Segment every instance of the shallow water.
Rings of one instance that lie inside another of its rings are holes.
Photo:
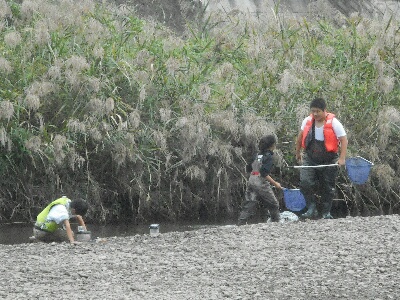
[[[101,225],[87,224],[87,227],[91,234],[92,239],[119,236],[133,236],[139,234],[150,234],[149,224],[136,225],[135,224]],[[22,223],[9,223],[7,224],[0,224],[0,244],[20,244],[29,242],[29,237],[33,235],[32,224]],[[226,222],[217,224],[160,224],[158,232],[163,233],[176,231],[180,232],[185,231],[197,230],[198,229],[221,225],[234,224],[235,221],[230,222]],[[76,231],[76,224],[72,225],[74,231]]]

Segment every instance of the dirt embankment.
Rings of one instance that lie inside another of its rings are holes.
[[[74,246],[67,244],[42,244],[0,245],[0,276],[1,282],[0,299],[166,299],[352,299],[397,299],[400,292],[398,277],[400,270],[400,219],[398,215],[349,218],[286,223],[269,223],[240,226],[228,226],[203,229],[195,231],[166,233],[154,238],[147,235],[138,235],[131,237],[112,238]]]
[[[185,25],[188,21],[193,22],[197,22],[202,16],[202,3],[197,0],[109,0],[110,2],[118,4],[126,4],[134,7],[138,16],[145,19],[149,19],[164,25],[170,28],[179,34],[185,30]]]
[[[233,11],[237,11],[258,17],[269,16],[273,17],[274,10],[282,14],[292,17],[312,17],[316,16],[321,17],[325,16],[332,17],[337,14],[348,17],[353,13],[357,12],[366,17],[381,18],[393,14],[400,17],[400,2],[391,0],[359,0],[349,1],[327,0],[282,0],[278,1],[272,0],[114,0],[113,2],[119,4],[125,3],[134,6],[137,13],[141,17],[154,20],[169,27],[178,33],[183,33],[186,22],[198,22],[202,17],[205,5],[207,12],[221,11],[225,13],[230,13]]]
[[[226,11],[237,9],[243,11],[261,14],[266,13],[274,9],[278,11],[286,11],[289,15],[293,15],[297,14],[303,16],[315,13],[323,14],[324,13],[328,16],[330,15],[327,14],[339,12],[346,16],[349,16],[353,13],[357,12],[364,16],[373,17],[381,17],[387,13],[398,13],[400,9],[400,5],[399,1],[387,0],[354,0],[350,1],[330,0],[282,0],[278,1],[274,0],[202,0],[202,3],[208,3],[208,7],[209,11],[213,11],[219,9]]]

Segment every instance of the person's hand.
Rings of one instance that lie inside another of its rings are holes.
[[[338,163],[339,166],[344,166],[345,164],[345,159],[343,158],[339,158]]]
[[[279,182],[275,182],[275,184],[274,184],[277,189],[282,189],[282,187],[280,183]]]
[[[299,164],[301,163],[302,159],[301,152],[296,152],[296,159]]]

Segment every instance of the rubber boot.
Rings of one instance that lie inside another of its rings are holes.
[[[269,222],[279,222],[280,220],[280,215],[279,211],[275,212],[270,214],[272,215],[268,215],[266,219],[268,223]]]
[[[333,219],[333,216],[329,213],[325,213],[327,214],[323,214],[322,217],[324,219]]]
[[[316,203],[314,202],[309,204],[307,212],[301,215],[301,219],[302,218],[306,219],[317,218],[318,214],[318,212],[316,208]]]
[[[330,213],[330,212],[332,205],[332,201],[333,200],[329,199],[323,203],[322,206],[322,218],[325,219],[333,219],[333,217]]]

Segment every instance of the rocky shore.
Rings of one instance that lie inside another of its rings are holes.
[[[279,223],[266,223],[240,226],[221,226],[185,232],[171,232],[152,237],[146,234],[127,237],[100,238],[94,241],[77,245],[33,243],[13,245],[0,245],[0,272],[1,280],[0,299],[190,299],[385,299],[397,299],[400,292],[398,277],[400,273],[400,217],[396,215],[369,217],[350,217],[342,219]]]

